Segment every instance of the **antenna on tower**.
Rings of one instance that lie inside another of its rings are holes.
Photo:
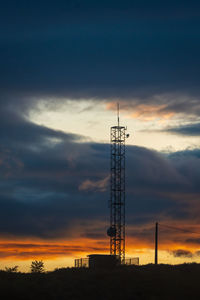
[[[117,103],[117,114],[118,126],[119,128],[119,103]]]

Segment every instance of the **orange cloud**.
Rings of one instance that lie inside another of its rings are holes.
[[[52,259],[67,256],[78,256],[82,255],[86,253],[91,253],[91,252],[95,253],[109,251],[104,245],[99,244],[94,241],[85,240],[87,239],[77,242],[76,241],[65,243],[53,243],[49,244],[43,243],[29,243],[19,242],[15,243],[9,242],[10,243],[4,242],[0,242],[0,259],[13,259],[27,260],[35,258],[40,259]]]
[[[110,176],[105,177],[104,179],[96,181],[89,180],[89,179],[82,182],[80,186],[79,185],[79,190],[97,190],[101,192],[102,192],[106,191],[106,187],[107,188]]]
[[[95,235],[90,237],[80,237],[77,239],[72,239],[68,241],[59,241],[55,242],[49,241],[43,241],[43,240],[31,242],[27,241],[0,241],[0,260],[21,260],[23,261],[33,259],[46,259],[51,260],[68,257],[70,258],[85,257],[89,254],[94,253],[109,253],[109,238],[105,236],[101,238],[95,238]],[[159,251],[167,251],[170,253],[175,250],[180,249],[196,253],[199,249],[200,243],[200,239],[197,235],[190,233],[172,230],[159,226]],[[143,255],[154,251],[154,226],[151,224],[145,227],[129,227],[127,232],[126,249],[127,255],[137,256],[138,254]],[[200,228],[200,226],[191,225],[189,229],[198,232]],[[171,226],[177,226],[184,229],[189,228],[186,225],[181,227],[180,221],[179,224],[171,223]]]
[[[149,104],[151,105],[136,103],[135,102],[134,107],[127,102],[127,103],[123,101],[123,102],[120,103],[120,110],[125,112],[126,113],[128,118],[132,118],[139,119],[145,121],[152,121],[158,119],[162,119],[158,121],[164,121],[172,118],[175,114],[173,111],[169,112],[170,111],[166,111],[167,105],[165,104],[161,104],[155,105]],[[110,102],[106,104],[106,109],[109,110],[115,110],[116,112],[116,103],[112,102]]]
[[[6,261],[25,261],[36,259],[48,260],[50,261],[70,259],[73,266],[73,258],[85,257],[89,254],[102,253],[109,254],[109,239],[102,231],[105,225],[103,221],[94,223],[89,222],[72,228],[76,233],[76,238],[71,237],[68,241],[62,240],[34,240],[30,238],[30,240],[4,239],[0,239],[0,258],[1,262]],[[181,249],[195,254],[200,248],[200,239],[198,235],[188,232],[184,232],[173,230],[159,226],[159,256],[162,252],[162,262],[166,257],[166,262],[169,262],[166,255],[170,256],[170,264],[181,258],[173,257],[173,251]],[[141,257],[142,263],[153,262],[154,254],[154,224],[150,223],[144,226],[138,225],[131,225],[127,226],[126,252],[128,257],[132,257],[137,256]],[[200,232],[200,225],[188,223],[184,221],[178,221],[166,219],[166,221],[162,220],[164,224],[196,232]],[[199,259],[194,256],[195,260]],[[56,262],[54,264],[56,268]]]

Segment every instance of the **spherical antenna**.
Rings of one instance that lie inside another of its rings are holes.
[[[114,227],[109,227],[107,231],[107,235],[110,237],[114,237],[116,234],[116,228]]]

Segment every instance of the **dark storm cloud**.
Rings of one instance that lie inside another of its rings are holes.
[[[99,201],[102,195],[91,195],[88,193],[83,194],[79,193],[79,185],[90,177],[93,180],[97,180],[106,174],[105,170],[100,171],[95,168],[95,156],[99,155],[99,163],[105,160],[105,153],[94,146],[83,142],[84,138],[77,135],[68,134],[63,132],[50,129],[32,123],[15,113],[9,111],[6,107],[1,112],[1,118],[0,171],[1,186],[0,201],[2,208],[0,213],[1,219],[1,233],[24,236],[53,237],[64,235],[70,236],[71,227],[69,225],[73,219],[82,219],[87,220],[89,214],[93,220],[98,215],[98,211],[105,211],[101,209],[102,201]],[[107,208],[105,203],[104,207]]]
[[[189,239],[188,239],[184,242],[191,244],[200,244],[200,238],[191,238]],[[200,255],[200,252],[199,253]]]
[[[193,258],[199,256],[200,256],[200,251],[191,252],[191,251],[180,249],[172,251],[169,252],[175,257],[180,257],[189,258]]]
[[[164,3],[159,1],[48,1],[7,1],[1,6],[0,19],[1,37],[0,41],[1,51],[0,66],[1,86],[0,90],[4,95],[24,97],[53,96],[65,96],[75,98],[96,98],[100,99],[111,98],[131,99],[138,96],[140,102],[156,103],[155,95],[164,94],[189,95],[197,98],[198,104],[199,88],[199,61],[200,41],[198,37],[200,32],[199,13],[199,1],[168,1]],[[172,109],[185,112],[188,100],[172,98],[169,104],[168,99],[162,98],[159,102],[171,105],[165,109]]]
[[[181,257],[192,258],[193,256],[192,252],[191,252],[187,250],[178,249],[178,250],[171,251],[173,252],[171,253],[175,256],[173,257]]]
[[[33,143],[37,144],[42,142],[42,140],[46,140],[55,138],[62,140],[80,140],[80,136],[78,136],[62,132],[63,131],[56,131],[43,126],[39,126],[25,119],[21,116],[13,112],[6,109],[6,105],[2,105],[0,115],[1,120],[0,124],[1,132],[1,143],[11,143],[16,144],[21,142],[24,143],[26,142],[30,144]]]
[[[109,196],[107,180],[109,172],[109,145],[89,142],[82,137],[50,129],[43,126],[35,125],[18,114],[11,111],[5,106],[1,113],[1,129],[0,166],[0,203],[1,207],[0,214],[0,231],[2,235],[31,236],[46,238],[69,237],[76,235],[83,237],[101,239],[105,234],[109,216],[107,205]],[[189,221],[193,218],[198,218],[200,208],[198,201],[200,190],[200,150],[178,152],[168,155],[164,155],[155,151],[140,147],[127,146],[127,222],[131,225],[143,226],[145,224],[154,223],[155,219],[168,219]]]
[[[176,127],[172,127],[165,130],[167,132],[179,135],[192,136],[199,136],[200,134],[200,123],[193,123],[195,124],[181,125]]]

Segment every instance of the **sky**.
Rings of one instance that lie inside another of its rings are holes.
[[[114,0],[22,1],[7,0],[0,3],[0,191],[0,267],[19,265],[20,270],[28,272],[32,260],[43,260],[47,270],[73,265],[73,259],[93,253],[109,253],[109,239],[106,235],[109,219],[108,202],[109,198],[110,136],[110,127],[117,124],[116,107],[120,104],[120,123],[128,128],[129,137],[126,150],[126,247],[127,257],[139,257],[141,264],[152,263],[154,259],[154,226],[156,221],[161,224],[185,229],[192,232],[183,232],[160,226],[159,233],[159,261],[163,263],[200,262],[200,83],[200,6],[199,1]]]

